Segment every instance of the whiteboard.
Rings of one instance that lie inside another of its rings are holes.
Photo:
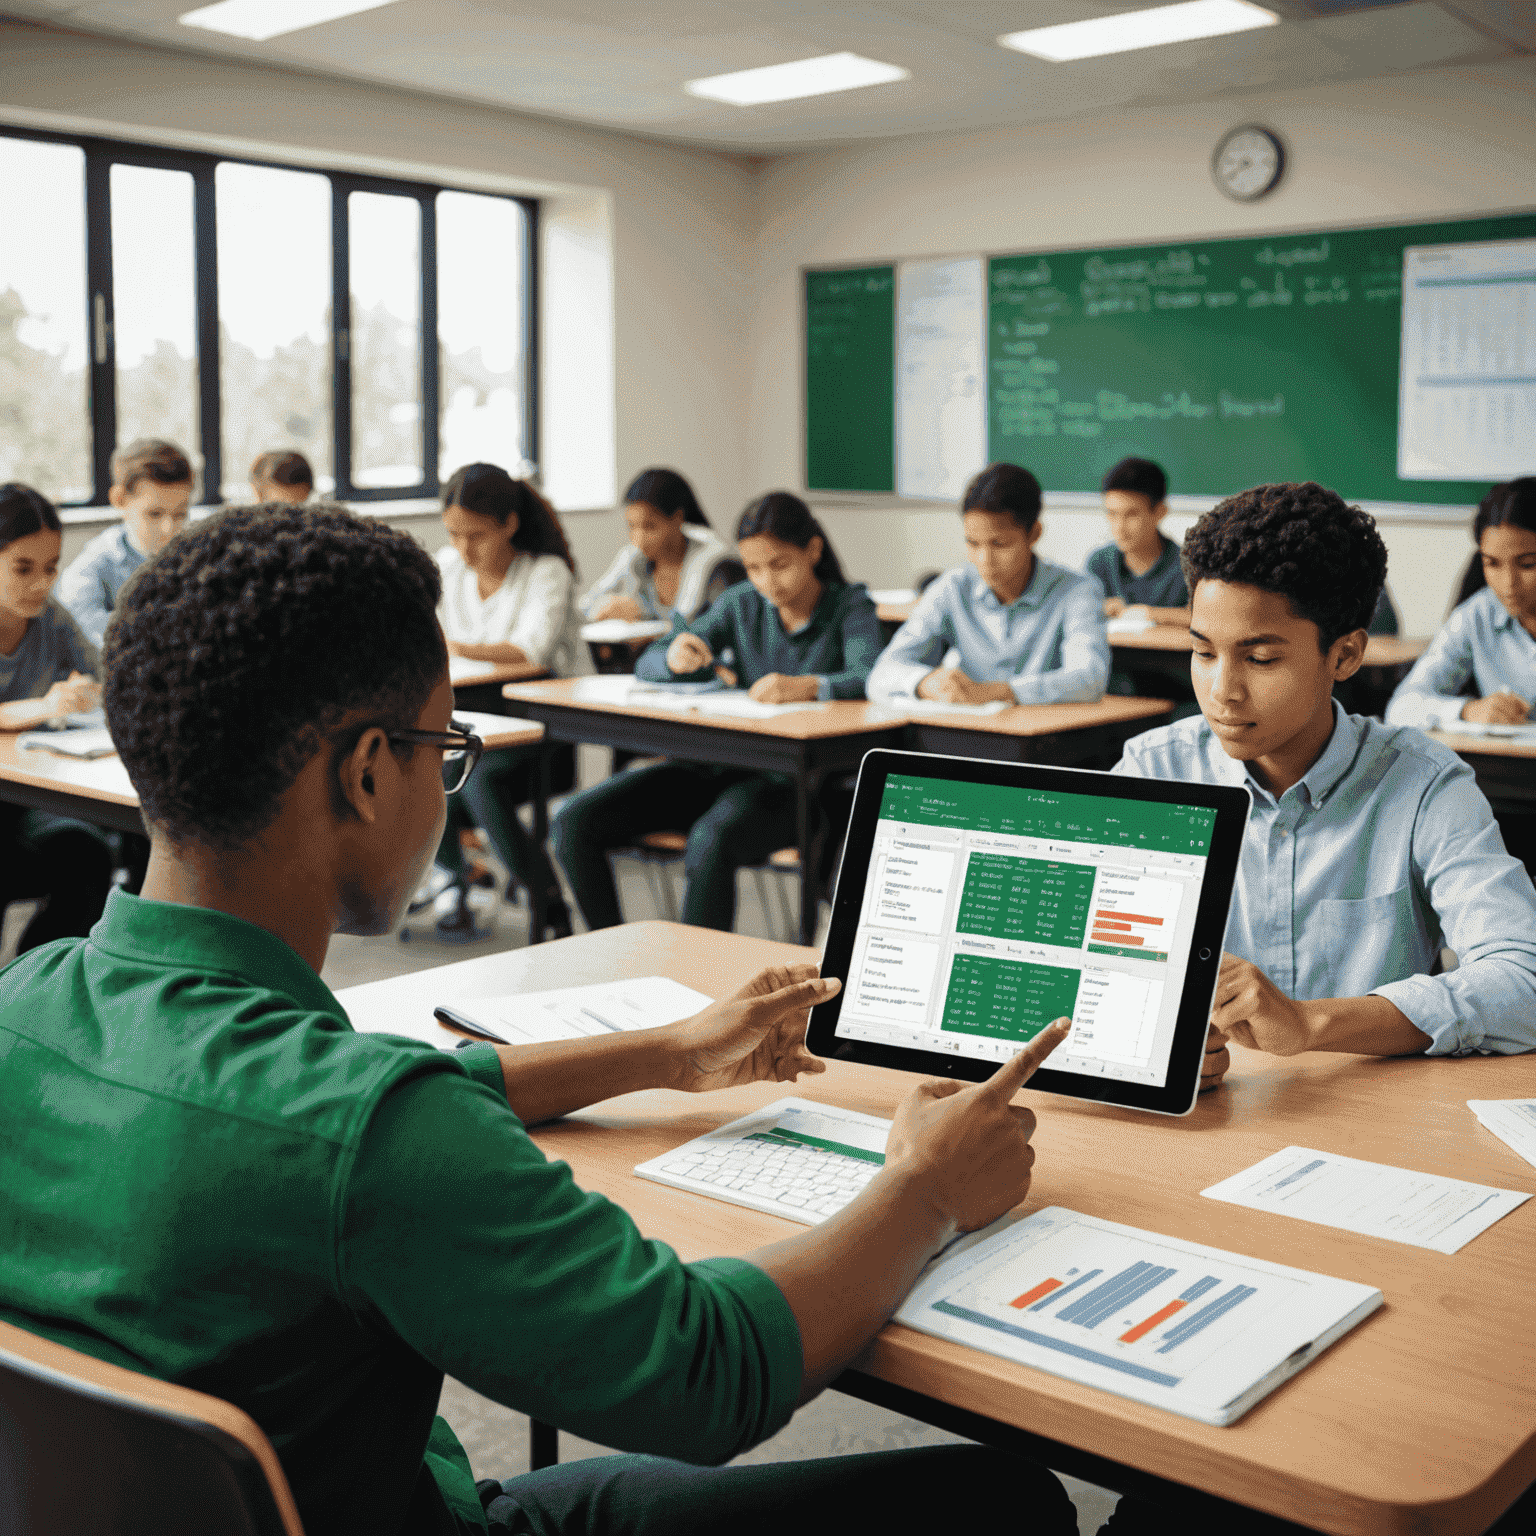
[[[896,401],[897,493],[908,497],[959,498],[967,481],[986,463],[984,364],[984,265],[981,257],[905,262],[898,268],[896,306]]]
[[[1403,479],[1481,480],[1510,478],[1536,471],[1536,241],[1517,241],[1413,247],[1404,250],[1403,319],[1399,405],[1398,474]]]

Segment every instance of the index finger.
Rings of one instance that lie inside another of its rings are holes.
[[[1063,1016],[1050,1024],[1031,1040],[1012,1058],[1001,1067],[979,1090],[1005,1102],[1028,1080],[1045,1060],[1066,1037],[1071,1027],[1071,1020]]]

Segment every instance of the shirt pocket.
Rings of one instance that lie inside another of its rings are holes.
[[[1427,968],[1422,961],[1425,939],[1416,920],[1412,887],[1405,886],[1389,894],[1359,899],[1325,899],[1317,901],[1308,928],[1316,937],[1303,969],[1306,989],[1299,994],[1304,998],[1364,996],[1377,986],[1402,979]]]

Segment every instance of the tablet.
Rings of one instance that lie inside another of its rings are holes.
[[[838,996],[813,1010],[807,1042],[816,1055],[981,1081],[1057,1017],[1071,1017],[1073,1031],[1029,1082],[1032,1089],[1168,1114],[1187,1114],[1197,1097],[1206,1032],[1250,800],[1247,789],[877,749],[862,760],[822,968],[845,983]]]

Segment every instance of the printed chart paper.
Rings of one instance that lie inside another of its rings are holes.
[[[1299,1147],[1290,1147],[1202,1192],[1206,1197],[1452,1255],[1485,1230],[1530,1199],[1531,1195]]]
[[[1532,1165],[1536,1167],[1536,1099],[1468,1100],[1468,1104],[1482,1125]]]
[[[1163,1236],[1053,1206],[1022,1219],[1010,1217],[952,1246],[928,1268],[895,1316],[898,1322],[1026,1365],[1211,1423],[1228,1424],[1382,1303],[1380,1290]]]

